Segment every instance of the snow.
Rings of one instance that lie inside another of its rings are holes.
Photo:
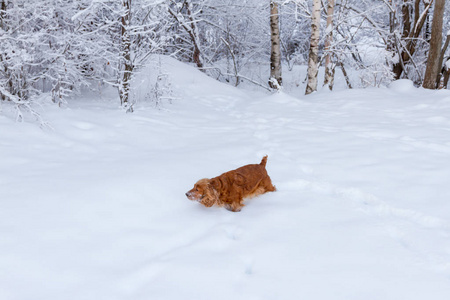
[[[398,79],[400,80],[393,81],[389,86],[389,88],[395,91],[400,92],[406,93],[409,91],[415,90],[413,89],[414,85],[412,81],[407,79]]]
[[[158,108],[143,100],[156,75],[154,65],[143,71],[133,84],[136,99],[141,99],[131,115],[119,110],[115,91],[84,95],[63,109],[45,105],[43,116],[54,129],[42,129],[34,122],[15,123],[9,106],[3,105],[0,123],[0,299],[20,300],[181,299],[435,299],[447,299],[450,294],[450,187],[447,182],[450,177],[450,92],[416,89],[409,81],[399,81],[386,88],[328,91],[323,90],[308,96],[286,91],[270,95],[236,88],[217,82],[191,67],[163,57],[164,72],[168,74],[177,99]],[[207,208],[186,199],[184,194],[200,178],[215,176],[248,163],[258,163],[264,154],[269,154],[267,170],[278,190],[247,201],[242,211],[236,214],[217,207]]]

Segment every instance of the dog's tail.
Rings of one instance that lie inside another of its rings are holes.
[[[265,167],[267,163],[267,160],[268,156],[267,155],[263,157],[260,164],[261,166]]]

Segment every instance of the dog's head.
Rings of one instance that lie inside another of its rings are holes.
[[[219,200],[217,191],[214,188],[211,183],[211,180],[207,179],[201,179],[194,185],[193,189],[189,190],[186,195],[189,200],[196,201],[202,204],[207,207],[210,207],[216,203],[217,205]]]

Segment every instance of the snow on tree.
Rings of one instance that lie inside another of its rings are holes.
[[[130,82],[133,75],[152,53],[157,53],[163,49],[163,45],[168,41],[164,34],[166,24],[163,20],[167,17],[167,6],[163,0],[123,0],[119,1],[97,0],[71,18],[80,21],[84,30],[82,37],[89,45],[92,38],[97,45],[92,45],[96,52],[88,54],[95,59],[95,65],[91,67],[93,72],[102,72],[102,81],[117,88],[121,104],[125,110],[130,112],[134,109],[130,93]]]
[[[131,57],[131,14],[132,0],[122,0],[122,9],[120,17],[120,23],[121,27],[120,34],[119,66],[118,83],[118,87],[121,104],[127,111],[132,111],[132,104],[129,102],[130,84],[131,77],[134,67]]]
[[[422,6],[420,0],[415,0],[413,5],[412,1],[404,0],[393,0],[387,5],[391,14],[390,27],[391,34],[387,48],[394,53],[397,59],[393,64],[393,68],[394,78],[399,80],[404,72],[404,76],[418,82],[422,82],[422,76],[420,70],[419,61],[415,57],[416,51],[422,55],[428,50],[427,31],[423,32],[424,25],[427,24],[430,9],[433,1],[424,1]]]
[[[188,35],[192,45],[192,59],[196,64],[199,69],[203,71],[203,61],[198,27],[198,16],[201,12],[201,5],[194,6],[192,2],[188,0],[171,0],[171,4],[168,9],[171,15],[186,32]]]
[[[62,2],[57,5],[51,0],[44,0],[36,1],[31,5],[27,5],[27,1],[18,0],[14,1],[3,0],[0,4],[1,9],[0,46],[0,91],[1,99],[15,103],[18,109],[25,108],[30,110],[33,100],[42,93],[50,93],[53,102],[60,104],[64,102],[66,98],[88,84],[83,75],[83,70],[80,60],[82,50],[77,42],[78,26],[69,20],[72,14],[83,2],[74,3],[68,2]]]

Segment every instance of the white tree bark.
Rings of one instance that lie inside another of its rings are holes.
[[[333,89],[334,81],[335,66],[332,60],[333,53],[332,49],[333,33],[333,20],[335,0],[328,0],[327,11],[327,25],[326,29],[325,50],[325,72],[324,87],[326,84],[331,91]]]
[[[321,4],[320,0],[313,0],[313,8],[311,14],[311,32],[310,45],[308,65],[306,95],[307,95],[317,90],[317,86],[318,80],[317,76],[318,74],[318,52],[319,48],[320,28],[320,14]]]
[[[278,89],[281,87],[282,83],[281,55],[280,44],[279,14],[278,9],[278,3],[274,1],[271,1],[270,6],[270,17],[271,39],[271,59],[270,57],[271,66],[269,84],[270,87],[274,89]]]

